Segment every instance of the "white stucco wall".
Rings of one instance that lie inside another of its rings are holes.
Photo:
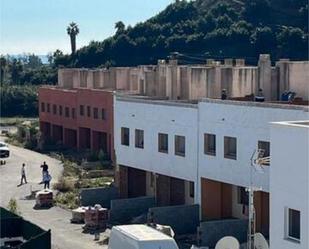
[[[270,249],[309,249],[309,244],[308,236],[309,234],[309,158],[308,154],[309,150],[309,127],[304,127],[282,123],[274,123],[271,127],[271,152],[272,164],[270,172],[270,188],[271,192],[270,199]],[[295,242],[285,239],[285,208],[291,208],[301,211],[301,239],[300,243]]]
[[[302,120],[307,118],[309,113],[302,110],[290,109],[272,108],[263,103],[262,104],[234,101],[226,101],[205,99],[203,102],[199,102],[199,168],[199,177],[202,177],[243,187],[250,186],[250,173],[251,163],[250,159],[254,151],[258,146],[258,141],[270,141],[270,129],[269,122],[288,120]],[[237,137],[237,160],[228,159],[224,158],[224,136]],[[269,167],[264,167],[264,175],[253,170],[252,178],[253,184],[257,187],[261,187],[263,191],[269,192]],[[212,156],[204,154],[204,133],[216,134],[216,156]]]
[[[197,175],[197,109],[189,105],[180,105],[152,104],[152,101],[131,101],[119,100],[117,96],[115,103],[115,110],[114,114],[115,130],[114,138],[117,163],[128,166],[148,171],[178,178],[195,182]],[[175,155],[174,140],[174,135],[180,135],[186,137],[185,157]],[[168,133],[168,154],[164,153],[158,152],[158,133]],[[144,149],[135,148],[135,129],[140,129],[144,130]],[[126,127],[130,129],[130,146],[121,145],[121,127]]]

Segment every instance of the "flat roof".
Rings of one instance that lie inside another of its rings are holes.
[[[288,126],[293,127],[304,128],[309,129],[309,120],[303,120],[301,121],[290,121],[276,122],[272,122],[272,124],[277,125]]]
[[[112,228],[122,232],[123,233],[127,236],[136,240],[141,241],[161,240],[173,240],[173,238],[168,236],[165,234],[153,228],[146,225],[140,224],[135,224],[131,225],[125,225],[115,226]]]

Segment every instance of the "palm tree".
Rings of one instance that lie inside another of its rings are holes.
[[[115,23],[116,34],[120,34],[124,32],[125,28],[125,24],[121,21],[119,21]]]
[[[67,33],[70,37],[71,44],[71,48],[72,54],[74,54],[76,50],[76,36],[78,35],[79,31],[79,29],[76,23],[72,22],[71,22],[67,28]]]

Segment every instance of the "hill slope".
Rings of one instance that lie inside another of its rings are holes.
[[[138,24],[133,27],[126,27],[122,22],[116,23],[117,30],[115,35],[101,42],[93,42],[77,51],[75,55],[71,56],[58,55],[55,59],[56,65],[83,67],[94,67],[114,65],[119,66],[128,66],[155,63],[157,59],[165,58],[172,52],[176,51],[185,55],[179,57],[181,63],[201,62],[207,58],[244,57],[250,63],[256,63],[259,53],[270,53],[273,60],[284,57],[301,60],[308,59],[308,5],[306,0],[199,0],[187,2],[178,0],[157,15],[144,22]]]

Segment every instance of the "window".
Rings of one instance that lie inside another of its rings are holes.
[[[101,116],[102,120],[105,120],[106,119],[106,115],[105,110],[103,107],[101,110]]]
[[[189,194],[191,198],[194,198],[194,182],[191,182],[190,180],[189,185]]]
[[[121,144],[124,145],[129,146],[129,128],[122,127],[121,130]]]
[[[59,115],[62,116],[63,114],[63,109],[61,105],[59,105]]]
[[[264,152],[263,157],[269,157],[270,155],[270,143],[265,141],[258,141],[258,149],[262,149]],[[265,162],[265,163],[262,164],[264,165],[269,165],[269,162]]]
[[[237,139],[234,137],[226,137],[228,136],[224,137],[224,157],[229,159],[233,159],[236,160],[237,158]]]
[[[84,106],[82,105],[80,105],[80,116],[84,116]]]
[[[93,108],[93,117],[94,119],[98,119],[98,108]]]
[[[57,113],[57,107],[54,103],[53,108],[53,114],[56,115]]]
[[[144,131],[139,129],[135,129],[135,147],[138,148],[144,148]]]
[[[65,117],[69,117],[70,116],[69,111],[69,107],[65,107]]]
[[[75,109],[76,108],[72,108],[71,113],[72,111],[72,117],[74,120],[76,116]]]
[[[87,106],[87,116],[90,117],[91,117],[91,107],[89,106]]]
[[[249,199],[249,197],[248,193],[244,187],[238,187],[237,190],[237,194],[238,204],[247,205],[248,205],[249,201],[248,197]]]
[[[286,232],[286,236],[288,239],[292,239],[298,241],[299,243],[300,239],[300,211],[288,208],[286,210]]]
[[[164,153],[168,153],[168,134],[160,133],[158,135],[158,151]]]
[[[41,104],[41,112],[45,112],[45,103],[43,101]]]
[[[182,156],[184,157],[185,155],[185,136],[183,136],[175,135],[175,155]]]
[[[206,154],[215,156],[216,154],[216,135],[212,134],[206,134],[205,132],[204,137],[204,153]]]
[[[50,105],[51,104],[47,103],[47,111],[49,114],[50,110]]]

